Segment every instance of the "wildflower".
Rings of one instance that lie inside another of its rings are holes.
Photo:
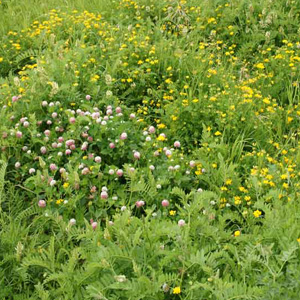
[[[115,280],[121,283],[126,281],[127,279],[125,275],[117,275],[119,276],[114,276]]]
[[[108,198],[108,194],[107,191],[102,191],[101,194],[101,199],[107,199]]]
[[[162,285],[162,289],[166,294],[168,292],[170,288],[167,283],[165,283]]]
[[[174,216],[176,213],[176,211],[174,210],[170,210],[169,214],[172,216]]]
[[[51,163],[53,164],[50,164],[50,170],[52,171],[56,171],[58,168],[55,164]]]
[[[175,141],[174,143],[174,147],[177,148],[179,148],[181,145],[179,141]]]
[[[231,185],[232,184],[232,180],[231,179],[227,179],[225,183],[227,185]]]
[[[35,173],[36,170],[34,168],[30,168],[29,170],[29,174],[31,174]]]
[[[97,222],[92,222],[91,227],[92,225],[93,230],[95,230],[98,224]]]
[[[257,210],[253,212],[254,217],[257,218],[261,216],[262,212],[259,210]]]
[[[122,177],[123,175],[123,170],[119,169],[116,171],[117,176]]]
[[[56,201],[56,205],[57,203],[58,205],[62,203],[64,200],[63,199],[59,199]]]
[[[258,63],[256,66],[256,68],[260,69],[264,69],[265,68],[263,63]]]
[[[71,226],[76,224],[76,220],[73,218],[71,219],[70,219],[69,223]]]
[[[86,151],[88,147],[88,143],[86,142],[84,142],[81,147],[82,152],[83,151]],[[72,145],[71,144],[71,146],[72,146]]]
[[[56,184],[56,180],[51,180],[50,182],[50,186],[54,186]]]
[[[241,197],[237,196],[236,197],[235,195],[234,200],[235,205],[237,205],[241,204]]]
[[[23,136],[22,132],[18,131],[16,133],[16,137],[18,138],[22,138],[22,134]]]
[[[165,153],[167,157],[170,157],[172,155],[172,151],[170,150],[166,150]]]
[[[150,134],[156,133],[155,132],[155,127],[154,126],[150,126],[148,130]]]
[[[81,175],[86,175],[90,172],[89,168],[85,167],[85,169],[84,167],[81,173],[83,174]]]
[[[163,200],[161,203],[163,207],[168,207],[169,205],[169,201],[167,200]]]
[[[179,287],[175,287],[173,290],[173,294],[180,294],[181,292],[181,288]]]
[[[189,164],[191,168],[195,167],[196,165],[195,161],[190,161]]]
[[[234,236],[237,237],[241,235],[241,232],[238,230],[234,232]]]
[[[144,206],[145,204],[146,203],[142,200],[140,200],[136,202],[136,207],[139,207],[137,208]]]
[[[136,151],[134,153],[134,158],[138,160],[140,159],[140,153]]]
[[[127,139],[127,134],[128,133],[124,132],[120,135],[120,139],[123,140]]]
[[[186,224],[184,220],[182,219],[181,218],[178,222],[178,226],[181,227],[185,226]]]
[[[157,138],[158,141],[163,141],[167,138],[162,134],[160,134]]]
[[[74,117],[71,117],[69,120],[70,123],[73,124],[77,121],[76,120]]]
[[[17,101],[19,98],[18,96],[14,96],[13,95],[12,100],[13,103]]]
[[[167,126],[165,124],[161,123],[162,124],[158,124],[157,126],[159,129],[163,129]]]
[[[38,205],[38,206],[42,208],[46,207],[46,201],[44,200],[39,200]]]
[[[98,163],[102,162],[101,161],[101,157],[100,156],[96,156],[95,158],[95,162]]]

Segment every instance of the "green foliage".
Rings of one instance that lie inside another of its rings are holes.
[[[137,300],[206,299],[219,300],[258,299],[269,300],[298,299],[300,290],[300,213],[300,142],[299,78],[300,51],[299,26],[300,2],[289,0],[259,1],[191,0],[127,0],[109,1],[105,0],[75,1],[0,0],[0,299],[68,299]]]

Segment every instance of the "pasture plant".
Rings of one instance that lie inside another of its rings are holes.
[[[298,299],[300,268],[300,205],[298,199],[300,194],[299,93],[300,43],[298,27],[300,10],[298,1],[277,0],[273,1],[120,0],[116,1],[41,1],[32,7],[29,0],[14,1],[2,0],[0,4],[0,17],[3,21],[0,37],[0,299],[105,299],[109,300],[142,299],[211,299],[220,300],[243,299]],[[12,18],[8,15],[18,15],[18,23]]]

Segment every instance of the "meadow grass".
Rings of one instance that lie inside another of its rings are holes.
[[[2,0],[0,6],[0,274],[0,299],[146,299],[203,299],[228,300],[239,299],[299,299],[300,194],[299,90],[300,42],[298,29],[300,9],[299,1],[223,1],[126,0],[114,1],[58,1]]]

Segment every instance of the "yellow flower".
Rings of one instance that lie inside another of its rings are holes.
[[[258,63],[256,66],[256,68],[260,69],[264,69],[265,68],[263,63]]]
[[[215,131],[215,136],[217,136],[221,135],[221,132],[217,131],[216,133]]]
[[[231,185],[232,184],[232,180],[231,179],[227,179],[225,183],[227,185]]]
[[[240,188],[239,186],[239,190],[242,192],[245,192],[246,194],[247,190],[242,186]]]
[[[241,198],[239,196],[235,196],[234,198],[234,202],[236,206],[237,205],[241,204]]]
[[[216,75],[217,74],[217,70],[213,69],[209,69],[208,71],[211,76],[211,74]]]
[[[176,213],[176,211],[174,210],[170,210],[169,214],[172,216],[174,216]]]
[[[68,188],[69,187],[69,183],[67,182],[66,181],[63,185],[64,188]]]
[[[57,203],[58,205],[62,203],[64,200],[63,199],[59,199],[56,201],[56,205]]]
[[[254,217],[257,218],[261,216],[262,212],[259,210],[257,210],[253,212]]]
[[[196,176],[197,175],[201,175],[202,174],[202,170],[201,169],[197,169],[197,171],[195,171]]]
[[[237,237],[241,235],[241,232],[238,230],[234,232],[234,236]]]
[[[4,61],[3,60],[3,57],[0,57],[0,62]]]
[[[157,126],[159,128],[157,129],[162,129],[166,127],[166,125],[162,123]]]
[[[263,101],[265,104],[270,104],[271,102],[268,98],[264,98]]]
[[[166,139],[163,135],[159,135],[157,138],[158,141],[164,141]]]
[[[180,294],[181,292],[181,288],[179,287],[175,287],[173,290],[173,294]]]
[[[297,240],[300,244],[300,238],[299,238]]]

